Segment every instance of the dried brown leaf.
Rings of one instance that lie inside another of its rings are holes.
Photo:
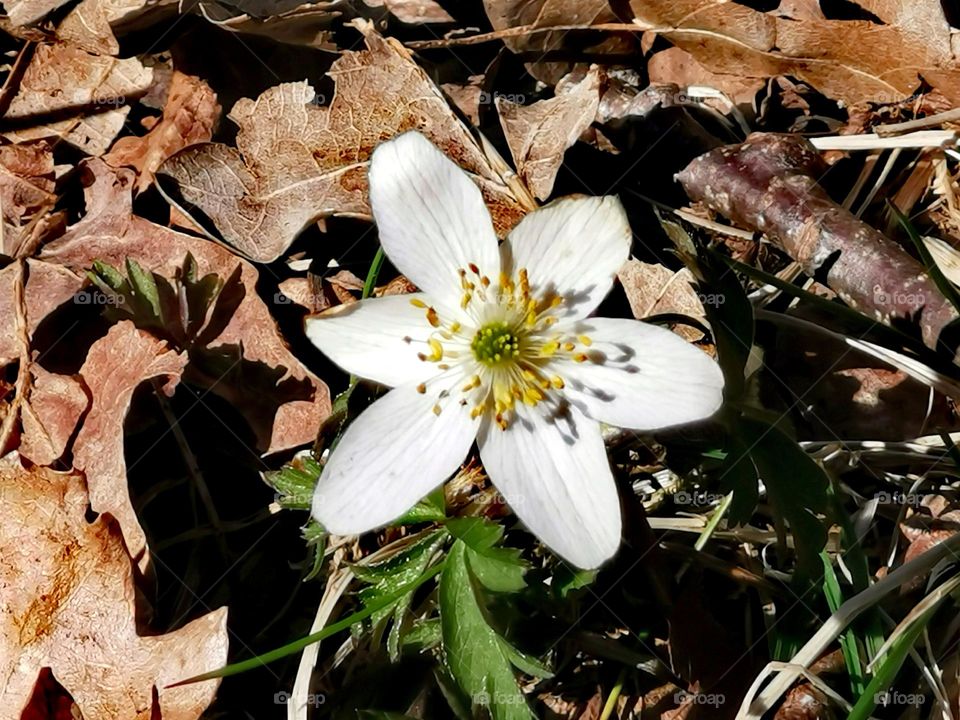
[[[240,266],[240,280],[244,289],[243,298],[219,335],[207,347],[243,347],[243,360],[282,370],[280,380],[293,380],[309,389],[308,398],[287,400],[276,409],[275,417],[260,413],[246,417],[257,436],[261,450],[270,453],[301,446],[313,441],[322,422],[331,412],[328,387],[307,369],[288,349],[267,307],[256,293],[258,273],[254,267],[218,245],[156,225],[132,213],[131,192],[134,176],[130,170],[111,171],[102,161],[89,161],[88,167],[95,179],[87,191],[87,215],[61,238],[45,246],[39,256],[46,264],[59,265],[81,275],[98,259],[121,268],[127,258],[135,259],[140,265],[165,277],[172,277],[188,252],[196,259],[199,274],[215,273],[225,280]],[[213,384],[213,392],[227,396],[234,391],[223,382]],[[27,286],[28,314],[31,306],[32,274]]]
[[[384,4],[389,11],[402,22],[410,24],[431,23],[449,23],[455,20],[436,0],[384,0]]]
[[[23,435],[18,450],[21,455],[37,465],[49,465],[62,456],[79,421],[89,404],[88,397],[82,384],[73,377],[51,373],[34,363],[30,368],[33,379],[27,401],[21,406],[21,422],[23,426]]]
[[[737,104],[752,104],[756,93],[766,84],[762,78],[748,77],[739,74],[719,73],[712,72],[698,62],[693,55],[678,47],[671,47],[656,53],[649,59],[647,67],[650,83],[674,83],[682,87],[697,85],[712,87],[723,92]]]
[[[216,95],[204,81],[197,77],[175,70],[172,76],[162,118],[142,137],[130,136],[119,139],[103,159],[113,167],[129,166],[136,169],[138,174],[136,192],[143,192],[152,184],[155,172],[166,159],[185,147],[210,140],[221,111]]]
[[[100,155],[106,151],[122,128],[129,110],[128,102],[147,91],[152,79],[152,71],[145,67],[135,58],[120,59],[95,55],[65,44],[58,43],[37,48],[4,117],[6,124],[15,124],[19,128],[3,132],[3,136],[16,143],[45,138],[59,138],[90,155]]]
[[[27,238],[30,229],[41,216],[52,208],[56,201],[55,188],[54,163],[52,149],[47,142],[40,142],[0,146],[0,209],[3,225],[0,241],[0,254],[15,257]]]
[[[688,269],[684,268],[676,272],[658,264],[645,263],[634,259],[629,259],[618,272],[618,277],[624,289],[634,317],[640,319],[659,314],[680,314],[704,321],[706,317],[700,297],[692,285],[695,279]],[[685,325],[678,325],[674,330],[688,341],[695,341],[703,338],[703,333],[695,328]]]
[[[557,173],[562,164],[565,151],[575,143],[583,132],[591,125],[597,113],[600,99],[600,70],[595,64],[580,79],[568,76],[557,85],[555,97],[524,106],[498,96],[496,102],[502,127],[519,174],[536,197],[543,201],[551,194]]]
[[[825,94],[852,105],[867,101],[894,102],[912,94],[924,79],[953,101],[960,101],[960,72],[951,49],[949,25],[938,0],[863,0],[859,4],[882,19],[883,25],[867,20],[828,20],[815,17],[779,17],[733,2],[705,0],[632,0],[631,7],[638,22],[650,25],[677,46],[690,53],[711,72],[757,78],[788,74],[801,78]]]
[[[186,353],[179,354],[169,349],[164,342],[137,328],[128,320],[113,326],[104,337],[93,344],[79,373],[91,395],[91,406],[74,444],[74,467],[85,474],[89,491],[91,509],[99,513],[109,513],[117,520],[130,555],[143,567],[146,559],[146,539],[130,500],[123,443],[123,425],[134,392],[144,381],[164,377],[163,391],[171,396],[187,362]]]
[[[236,147],[210,143],[187,148],[165,162],[159,172],[176,180],[184,200],[206,212],[225,241],[251,260],[269,263],[282,255],[301,231],[318,218],[334,214],[359,217],[369,217],[366,189],[367,162],[376,144],[406,130],[419,129],[474,177],[484,193],[499,231],[506,231],[524,214],[515,198],[491,166],[465,126],[457,119],[434,84],[398,41],[376,35],[369,23],[361,24],[368,50],[344,53],[332,66],[329,74],[337,83],[336,94],[328,107],[315,105],[315,92],[307,82],[281,84],[266,91],[256,100],[240,99],[228,115],[240,126]]]
[[[136,632],[135,593],[131,563],[115,520],[104,514],[91,523],[86,520],[87,499],[81,476],[60,474],[44,469],[23,470],[15,453],[0,460],[0,485],[5,517],[0,530],[0,657],[0,718],[19,719],[43,667],[49,667],[57,681],[70,693],[84,718],[196,720],[213,699],[219,681],[211,681],[170,689],[169,684],[225,663],[227,653],[226,609],[216,610],[169,634],[142,637]]]

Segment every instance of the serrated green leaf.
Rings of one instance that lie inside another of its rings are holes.
[[[566,564],[560,564],[554,575],[551,585],[556,595],[565,600],[571,592],[588,586],[592,584],[598,573],[594,570],[578,570]]]
[[[296,457],[290,462],[284,465],[280,470],[264,472],[263,477],[265,482],[277,492],[276,501],[283,509],[310,510],[313,494],[322,469],[320,463],[310,455],[301,455]]]
[[[125,283],[125,279],[122,273],[111,265],[96,259],[93,263],[92,275],[90,275],[92,280],[101,279],[113,290],[119,291]]]
[[[313,561],[310,569],[304,578],[304,582],[310,581],[319,575],[321,570],[325,552],[327,534],[324,527],[320,523],[312,518],[302,530],[302,536],[306,542],[307,548],[312,550],[313,554]]]
[[[516,682],[510,658],[504,650],[502,640],[496,631],[488,625],[479,602],[467,559],[469,549],[465,542],[458,540],[451,548],[441,574],[439,595],[442,632],[446,663],[458,684],[474,703],[489,708],[493,720],[528,720],[534,717]]]
[[[403,635],[401,644],[403,649],[408,649],[417,652],[421,652],[439,646],[442,641],[442,630],[439,618],[430,618],[415,622],[407,632]]]
[[[446,526],[451,534],[466,545],[468,562],[476,578],[488,589],[497,592],[514,592],[525,587],[524,574],[528,568],[527,564],[520,556],[520,551],[512,548],[497,547],[504,534],[503,528],[497,524],[477,517],[451,519]]]

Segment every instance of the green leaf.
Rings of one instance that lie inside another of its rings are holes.
[[[439,646],[442,641],[442,630],[439,618],[430,618],[415,622],[403,636],[401,644],[403,649],[419,653]]]
[[[487,624],[467,561],[469,547],[459,539],[451,548],[441,575],[439,593],[443,641],[446,663],[458,684],[470,697],[474,704],[489,708],[493,720],[528,720],[534,717],[514,677],[511,659],[504,650],[502,638]]]
[[[277,492],[275,500],[283,509],[310,510],[313,494],[322,469],[320,463],[308,453],[296,457],[279,470],[263,472],[263,477],[265,482]]]
[[[144,308],[149,309],[150,315],[162,323],[160,299],[156,282],[152,273],[144,269],[132,258],[127,258],[126,263],[127,274],[136,300],[143,304]]]
[[[574,591],[587,587],[593,583],[598,573],[594,570],[578,570],[564,563],[558,566],[553,578],[551,586],[555,594],[561,599],[565,599]]]
[[[515,667],[521,671],[530,675],[541,678],[551,678],[553,675],[552,671],[545,663],[534,657],[521,652],[505,640],[499,638],[501,649]]]
[[[357,716],[359,720],[417,720],[416,718],[402,713],[377,710],[364,709],[357,711]]]
[[[302,530],[302,536],[306,542],[307,548],[313,550],[313,558],[311,567],[307,574],[304,578],[304,582],[310,581],[319,575],[321,570],[325,552],[327,534],[324,527],[320,523],[312,518]]]
[[[410,525],[428,522],[439,522],[446,519],[444,490],[442,486],[432,492],[403,515],[391,524],[398,525]]]
[[[367,565],[355,565],[350,568],[356,577],[369,585],[361,590],[359,594],[364,605],[379,603],[382,598],[394,595],[397,590],[423,574],[436,558],[436,552],[447,539],[442,530],[434,530],[408,547],[379,563]],[[392,618],[392,623],[387,639],[387,650],[392,661],[399,659],[404,620],[409,610],[412,599],[412,592],[400,597],[391,604],[383,607],[370,618],[374,626]]]
[[[773,425],[744,417],[738,421],[750,449],[750,455],[767,490],[767,494],[778,518],[789,523],[794,538],[798,564],[798,575],[803,578],[818,578],[822,569],[819,554],[826,544],[827,530],[817,515],[826,512],[829,480],[822,468],[789,437]]]
[[[523,578],[528,566],[522,559],[518,549],[498,547],[504,532],[502,526],[478,517],[452,519],[446,526],[450,534],[466,545],[467,558],[474,575],[480,583],[490,590],[497,592],[514,592],[524,588],[526,584]]]

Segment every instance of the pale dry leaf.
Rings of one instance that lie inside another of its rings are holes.
[[[67,4],[71,0],[3,0],[2,4],[5,12],[13,26],[20,26],[32,24],[43,18],[54,10]]]
[[[130,108],[127,103],[146,92],[152,80],[152,72],[135,58],[120,59],[95,55],[65,44],[59,43],[38,46],[4,117],[7,126],[13,125],[17,128],[4,131],[2,136],[15,143],[45,138],[59,138],[88,154],[96,156],[105,152],[122,128]]]
[[[81,0],[56,27],[56,34],[59,39],[93,53],[113,56],[119,53],[120,47],[116,37],[117,32],[127,32],[176,14],[182,0]]]
[[[567,77],[556,86],[556,96],[525,106],[497,97],[496,102],[502,127],[519,175],[537,198],[544,200],[551,194],[557,173],[562,165],[564,154],[592,124],[597,113],[600,99],[600,70],[595,65],[581,78]]]
[[[678,47],[670,47],[656,53],[650,57],[647,66],[650,83],[674,83],[682,87],[697,85],[710,87],[721,91],[736,103],[752,105],[757,92],[765,86],[765,79],[734,74],[712,72],[699,63],[693,55]]]
[[[240,15],[218,3],[201,0],[196,9],[208,20],[222,29],[239,33],[265,36],[274,41],[332,51],[339,50],[330,38],[334,23],[341,18],[342,0],[294,3],[295,7],[278,7],[275,0],[268,0],[267,4]],[[240,6],[235,0],[233,5]]]
[[[41,468],[25,471],[15,453],[0,460],[0,492],[5,518],[0,528],[0,697],[0,719],[16,720],[29,699],[42,668],[49,667],[58,682],[70,693],[84,718],[127,720],[196,720],[213,700],[219,681],[213,680],[177,688],[166,687],[179,680],[225,664],[228,647],[226,608],[211,612],[171,633],[145,637],[137,634],[134,581],[131,563],[115,520],[104,514],[91,523],[86,520],[87,500],[83,480],[79,475],[55,473]]]
[[[607,0],[484,0],[484,8],[491,24],[495,30],[507,30],[518,27],[587,26],[603,23],[614,23],[620,21]],[[542,32],[533,32],[520,36],[503,38],[503,42],[513,52],[541,58],[526,64],[527,69],[536,78],[554,86],[564,75],[571,71],[571,62],[547,62],[542,59],[545,54],[561,50],[573,43],[573,36],[566,30]],[[626,53],[632,49],[632,39],[625,37],[594,35],[588,39],[579,41],[590,54],[615,53]]]
[[[673,271],[663,265],[646,263],[630,258],[618,272],[618,277],[624,289],[634,317],[640,319],[660,314],[681,314],[704,322],[706,317],[700,297],[692,284],[696,280],[686,267],[678,271]],[[679,324],[674,331],[689,341],[697,341],[703,337],[703,333],[692,326]]]
[[[952,52],[950,29],[939,0],[863,0],[859,4],[884,19],[884,25],[867,20],[827,20],[814,17],[795,19],[761,12],[735,2],[708,0],[632,0],[630,5],[638,23],[655,27],[657,32],[692,55],[711,72],[757,78],[781,75],[795,75],[825,94],[851,105],[867,101],[896,102],[912,94],[924,79],[955,103],[960,101],[960,69]]]
[[[83,386],[79,381],[70,376],[50,373],[34,362],[30,369],[33,379],[27,400],[21,407],[21,419],[23,434],[18,450],[21,456],[38,465],[50,465],[62,456],[81,417],[88,407],[89,399]]]
[[[330,413],[329,391],[325,383],[314,375],[290,352],[267,307],[256,292],[258,273],[254,267],[219,245],[154,224],[132,213],[131,188],[135,178],[130,170],[113,171],[100,160],[87,163],[95,180],[86,192],[87,215],[61,238],[44,246],[39,258],[52,265],[61,265],[79,275],[92,266],[95,259],[122,268],[127,258],[135,260],[143,267],[168,278],[172,277],[189,252],[196,259],[199,276],[214,272],[226,281],[239,266],[244,295],[229,321],[208,347],[242,347],[244,360],[281,371],[278,381],[292,381],[304,386],[309,392],[308,397],[288,399],[276,409],[275,416],[266,416],[261,408],[246,417],[257,436],[260,450],[269,454],[312,443],[322,422]],[[212,391],[234,400],[232,393],[242,393],[242,388],[232,389],[222,382],[215,382]],[[28,319],[30,307],[32,276],[27,284]]]
[[[136,188],[137,192],[144,192],[154,182],[154,173],[166,159],[185,147],[210,140],[220,115],[221,110],[215,93],[202,79],[174,70],[169,85],[169,90],[162,118],[142,137],[131,136],[120,138],[104,157],[105,162],[114,167],[128,166],[137,169],[138,177]]]
[[[282,255],[301,231],[318,218],[333,214],[369,218],[366,178],[368,160],[376,144],[406,130],[419,129],[474,177],[483,191],[498,229],[503,233],[524,214],[516,199],[491,166],[465,126],[453,115],[442,94],[399,42],[376,34],[368,22],[361,25],[368,50],[345,52],[332,66],[329,74],[336,82],[336,92],[329,106],[317,106],[314,89],[306,82],[281,84],[264,92],[257,100],[238,100],[228,116],[240,126],[236,147],[212,143],[187,148],[165,162],[158,171],[175,179],[186,202],[199,208],[212,220],[223,239],[249,259],[269,263]]]
[[[0,237],[0,254],[15,257],[26,239],[30,229],[39,218],[53,207],[57,199],[54,192],[56,184],[52,149],[46,141],[0,146],[0,211],[3,225]]]
[[[95,512],[111,514],[118,522],[131,557],[144,569],[147,557],[146,538],[130,500],[123,440],[124,423],[134,392],[142,383],[155,378],[164,378],[163,391],[171,396],[187,362],[187,354],[174,352],[164,342],[137,328],[129,321],[122,321],[110,328],[107,334],[92,345],[79,374],[91,395],[90,407],[74,443],[74,467],[85,474],[92,508]]]
[[[435,0],[382,0],[382,4],[386,7],[389,12],[402,22],[410,24],[447,23],[454,22],[454,18]],[[367,2],[368,6],[372,4]]]

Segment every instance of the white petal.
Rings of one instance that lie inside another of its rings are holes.
[[[557,326],[557,332],[589,336],[593,345],[584,349],[590,359],[580,364],[571,360],[559,360],[550,368],[564,379],[566,398],[592,418],[619,427],[640,430],[649,430],[701,420],[713,414],[722,404],[723,377],[719,365],[703,352],[668,330],[634,320],[603,318],[590,318],[567,327]]]
[[[506,431],[490,421],[483,424],[478,440],[481,458],[490,479],[525,526],[559,556],[580,568],[589,569],[597,567],[614,555],[620,543],[621,521],[619,501],[598,424],[570,407],[563,417],[556,417],[542,404],[534,408],[522,406]]]
[[[462,374],[450,372],[428,383],[428,393],[418,393],[414,385],[406,385],[393,389],[366,409],[348,428],[330,455],[319,480],[313,499],[312,514],[331,533],[342,535],[357,534],[371,530],[396,519],[456,471],[464,459],[477,433],[478,421],[469,419],[469,407],[461,406],[455,389],[446,400],[440,400],[443,409],[438,416],[432,410],[442,389],[450,390],[462,381]]]
[[[565,199],[553,203],[525,216],[511,232],[502,249],[504,270],[515,276],[519,268],[526,268],[533,293],[556,292],[566,300],[558,309],[558,314],[566,318],[583,318],[596,308],[610,290],[616,273],[628,258],[632,235],[624,209],[618,198],[607,196]]]
[[[369,173],[370,200],[384,252],[402,273],[437,302],[452,307],[459,307],[462,292],[459,269],[467,269],[472,262],[486,275],[495,280],[499,276],[500,264],[497,240],[489,213],[479,189],[462,170],[419,133],[408,132],[378,146],[372,156]]]
[[[412,306],[411,300],[429,301],[422,293],[374,298],[336,307],[319,315],[308,317],[305,322],[305,334],[320,350],[345,371],[390,386],[419,382],[440,372],[436,363],[419,360],[418,353],[431,354],[426,340],[434,330],[426,319],[425,309]]]

